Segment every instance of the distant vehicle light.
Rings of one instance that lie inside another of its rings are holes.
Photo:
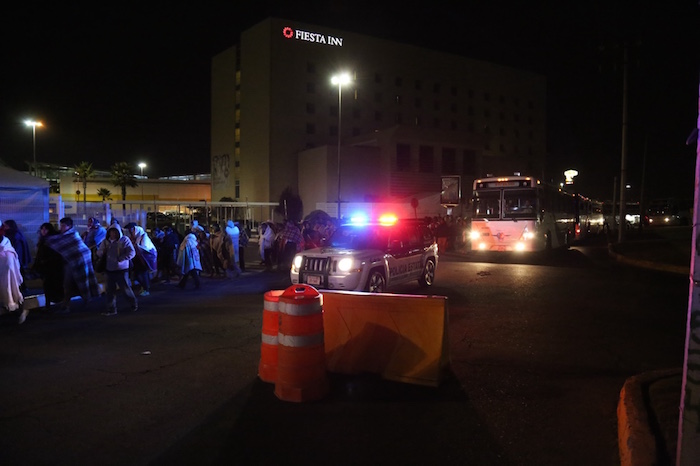
[[[471,240],[476,240],[480,239],[481,235],[479,231],[473,230],[469,233],[469,235]]]
[[[353,260],[350,258],[344,258],[339,261],[337,266],[339,271],[343,272],[347,272],[351,269],[353,264]]]
[[[523,234],[523,239],[527,240],[531,240],[534,239],[535,236],[533,232],[525,231]]]
[[[524,242],[520,241],[516,243],[515,248],[516,251],[524,251],[526,250],[526,246]]]
[[[485,250],[487,247],[486,243],[482,243],[484,242],[480,243],[478,247],[479,247],[480,250]]]
[[[302,264],[303,258],[301,255],[297,255],[294,257],[293,264],[293,268],[297,271],[300,269]]]

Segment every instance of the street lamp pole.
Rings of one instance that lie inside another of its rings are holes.
[[[37,176],[36,159],[36,126],[41,127],[44,125],[38,121],[29,120],[25,120],[25,126],[32,126],[33,154],[33,176]]]
[[[140,167],[141,174],[141,178],[142,196],[142,200],[146,199],[145,198],[144,196],[143,183],[143,171],[147,166],[147,164],[143,162],[140,162],[138,165],[139,169]]]
[[[350,75],[346,73],[342,73],[331,78],[331,83],[338,86],[338,136],[337,159],[337,218],[340,219],[341,211],[341,129],[342,107],[342,86],[345,84],[349,84],[351,80]]]

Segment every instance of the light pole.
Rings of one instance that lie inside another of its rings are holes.
[[[138,165],[139,169],[140,167],[141,174],[141,178],[142,196],[142,200],[146,198],[144,197],[143,182],[143,171],[147,166],[147,164],[143,162],[140,162]]]
[[[36,162],[36,126],[41,127],[44,125],[40,121],[26,120],[24,122],[26,126],[32,126],[33,152],[33,175],[35,176],[37,175]]]
[[[351,82],[350,74],[346,73],[342,73],[331,77],[331,83],[338,86],[338,136],[337,159],[337,218],[340,219],[341,205],[341,126],[342,104],[342,86]]]

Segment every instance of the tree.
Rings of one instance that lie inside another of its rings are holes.
[[[277,207],[275,207],[275,212],[286,219],[291,220],[297,223],[301,221],[303,212],[303,203],[299,195],[294,192],[291,187],[287,187],[282,192],[279,199],[279,203]]]
[[[91,163],[84,161],[74,167],[75,179],[74,181],[81,182],[83,187],[82,194],[83,192],[83,203],[85,207],[86,199],[87,183],[89,179],[93,177],[94,173],[94,170]]]
[[[99,188],[97,191],[97,195],[101,197],[103,202],[105,202],[106,199],[110,197],[112,193],[111,192],[109,189],[105,188]]]
[[[121,188],[122,200],[126,200],[126,195],[127,187],[137,187],[138,185],[134,174],[134,170],[132,166],[125,162],[117,162],[111,168],[111,180],[114,186],[117,186]],[[125,204],[123,204],[123,209],[125,212]]]

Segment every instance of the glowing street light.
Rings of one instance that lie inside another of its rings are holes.
[[[342,104],[342,86],[351,83],[351,76],[347,73],[342,73],[331,77],[331,83],[338,86],[338,137],[337,160],[337,218],[340,219],[341,205],[341,195],[340,197],[341,189],[341,122],[342,110],[341,112]]]
[[[41,127],[43,126],[42,122],[38,121],[29,120],[25,120],[24,122],[26,126],[32,126],[33,144],[33,175],[35,176],[37,175],[36,162],[36,127]]]
[[[140,162],[138,165],[139,169],[140,168],[141,175],[142,181],[141,179],[142,195],[142,199],[145,199],[144,195],[143,184],[143,171],[147,166],[147,164],[143,162]]]

